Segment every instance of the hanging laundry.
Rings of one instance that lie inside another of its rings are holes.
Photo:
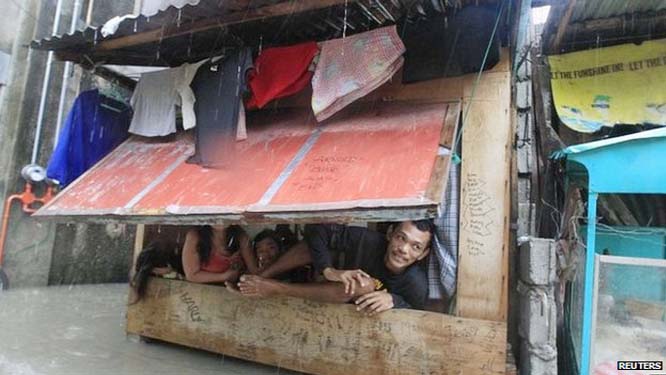
[[[196,124],[196,118],[194,110],[195,96],[191,89],[190,84],[199,67],[204,63],[202,62],[191,64],[184,64],[179,67],[142,74],[130,102],[134,110],[134,115],[129,131],[134,134],[150,137],[163,136],[176,132],[176,115],[175,105],[181,105],[183,117],[183,126],[185,130],[193,128]]]
[[[182,70],[176,77],[176,89],[179,94],[180,103],[183,122],[183,128],[186,130],[196,127],[196,118],[194,106],[196,99],[194,92],[192,91],[191,84],[200,66],[204,64],[207,61],[205,60],[191,64],[185,63],[178,68]]]
[[[241,100],[239,104],[239,112],[237,125],[236,138],[238,141],[247,139],[247,132],[246,127],[245,112],[244,105]]]
[[[270,48],[263,51],[254,62],[254,68],[250,71],[248,80],[252,95],[246,103],[248,108],[262,108],[272,100],[284,97],[298,93],[310,83],[313,73],[308,69],[314,57],[318,52],[317,42],[309,42],[291,46]]]
[[[120,103],[100,95],[98,90],[90,90],[82,93],[77,97],[60,133],[57,145],[47,166],[47,176],[59,182],[61,186],[66,186],[86,171],[128,137],[128,129],[131,117],[131,110]]]
[[[395,26],[390,26],[344,38],[327,41],[322,43],[319,62],[312,80],[313,91],[312,100],[312,107],[318,121],[323,121],[354,101],[368,94],[386,82],[400,69],[404,60],[402,56],[406,49],[398,36]]]
[[[491,37],[497,16],[497,7],[477,6],[469,6],[460,10],[453,16],[446,14],[437,15],[426,19],[421,18],[411,21],[400,22],[400,28],[399,32],[406,47],[405,60],[402,79],[403,83],[417,82],[436,78],[457,76],[479,71],[487,46],[491,44],[484,69],[491,69],[500,59],[500,33],[496,32],[491,41]]]
[[[247,93],[247,72],[252,66],[252,57],[250,48],[244,48],[233,52],[216,61],[210,61],[202,65],[197,72],[192,83],[192,88],[196,97],[194,108],[197,120],[196,137],[196,150],[194,155],[189,159],[187,163],[196,163],[206,167],[221,167],[226,163],[225,154],[231,151],[231,141],[235,142],[239,117],[239,107],[242,103],[242,96]]]
[[[110,19],[104,23],[100,30],[101,35],[105,38],[113,35],[118,29],[120,25],[124,20],[129,19],[137,19],[139,16],[131,14],[127,14],[122,16],[116,16]]]

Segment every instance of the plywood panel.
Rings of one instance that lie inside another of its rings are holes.
[[[506,321],[508,298],[508,261],[510,202],[510,180],[511,142],[513,134],[510,111],[510,71],[485,73],[473,98],[467,96],[463,104],[463,114],[471,101],[472,106],[464,123],[462,139],[463,159],[461,171],[461,204],[457,301],[457,315],[470,318]],[[465,89],[466,95],[471,95],[473,83],[470,79]]]
[[[392,310],[375,317],[363,317],[350,305],[325,304],[290,298],[250,299],[233,294],[220,287],[154,278],[150,282],[145,300],[128,307],[128,332],[294,370],[318,374],[462,374],[477,375],[504,374],[505,368],[506,325],[502,323],[458,318],[436,313],[411,310]]]
[[[419,103],[434,103],[455,102],[460,100],[465,96],[470,96],[470,90],[478,74],[470,74],[462,76],[435,79],[406,84],[401,83],[402,70],[399,70],[391,80],[358,101],[373,103],[399,101]],[[295,107],[310,108],[312,92],[310,86],[298,94],[278,101],[274,105],[281,107]],[[484,72],[484,79],[488,80],[488,73],[505,72],[509,70],[509,49],[502,49],[500,62],[490,70]],[[479,99],[485,97],[483,93],[475,94],[475,98]],[[479,86],[482,90],[486,88],[486,83]]]

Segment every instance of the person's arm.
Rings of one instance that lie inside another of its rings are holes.
[[[331,282],[297,283],[287,283],[261,277],[254,275],[243,275],[238,284],[238,290],[242,294],[249,297],[266,297],[280,295],[313,300],[316,301],[330,303],[346,303],[362,295],[370,292],[374,289],[374,285],[368,284],[364,287],[357,288],[353,294],[346,293],[344,286],[339,283]],[[228,285],[229,288],[235,291],[234,285]]]
[[[310,251],[315,272],[322,273],[327,268],[332,268],[332,262],[330,250],[330,243],[332,234],[331,225],[313,224],[309,224],[304,226],[304,236]]]
[[[360,269],[354,270],[340,270],[336,269],[332,266],[331,251],[331,239],[334,233],[334,229],[340,226],[316,224],[318,225],[305,225],[305,237],[311,252],[313,264],[316,272],[323,274],[324,278],[329,281],[340,282],[345,286],[344,290],[347,295],[354,295],[356,286],[363,287],[370,284],[370,276]]]
[[[428,287],[425,272],[419,269],[416,264],[407,270],[402,284],[391,291],[393,302],[395,308],[401,308],[423,310],[426,304]]]
[[[191,282],[202,283],[221,283],[227,281],[234,280],[238,278],[240,274],[240,270],[232,268],[222,273],[214,273],[201,270],[201,264],[197,249],[199,238],[197,231],[193,229],[187,233],[183,249],[182,260],[186,280]]]
[[[252,246],[248,234],[243,234],[240,239],[240,247],[239,251],[245,265],[247,273],[252,274],[259,274],[261,270],[258,265],[256,254]]]

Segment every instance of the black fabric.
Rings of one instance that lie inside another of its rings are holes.
[[[399,23],[399,33],[406,47],[405,60],[403,71],[403,83],[408,83],[444,77],[452,77],[479,71],[485,51],[492,34],[497,15],[497,8],[490,6],[467,6],[459,11],[453,16],[442,14],[425,18],[404,21]],[[500,32],[496,31],[486,63],[485,69],[491,69],[500,59]]]
[[[242,96],[248,92],[246,77],[248,71],[252,66],[252,57],[250,48],[244,48],[230,53],[219,60],[206,63],[199,67],[191,85],[196,98],[194,109],[196,117],[196,153],[188,159],[187,163],[196,163],[206,167],[219,167],[223,166],[232,160],[229,154],[235,141],[239,112]]]
[[[305,237],[311,252],[316,272],[320,272],[327,267],[332,267],[334,263],[331,254],[341,251],[345,256],[344,264],[338,267],[344,269],[361,269],[373,277],[380,280],[392,296],[395,308],[404,308],[423,309],[426,301],[427,281],[425,272],[418,264],[414,264],[400,274],[393,274],[385,267],[384,258],[388,243],[384,235],[364,228],[332,224],[305,225]]]
[[[144,248],[138,256],[135,266],[135,274],[131,282],[132,287],[136,290],[137,296],[137,301],[145,295],[145,291],[147,287],[149,277],[152,273],[153,269],[159,267],[170,267],[180,274],[184,274],[182,262],[182,254],[179,247],[175,247],[162,243],[154,241]]]

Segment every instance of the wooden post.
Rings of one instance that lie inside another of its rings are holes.
[[[552,53],[558,53],[567,28],[569,23],[572,16],[573,10],[576,4],[577,0],[569,0],[567,7],[563,16],[557,28],[556,34],[552,45],[550,49]]]
[[[475,77],[466,78],[463,114],[467,105],[472,105],[468,115],[463,124],[462,133],[461,202],[458,277],[456,312],[461,317],[499,321],[506,321],[508,302],[508,271],[510,208],[510,168],[514,130],[511,121],[510,71],[507,51],[503,51],[502,61],[492,70],[484,73],[473,98],[470,97]]]
[[[136,268],[136,264],[138,257],[140,253],[143,248],[145,235],[145,224],[137,224],[136,226],[135,239],[132,258],[131,268],[129,274],[129,279],[131,284],[134,277]],[[128,301],[130,305],[137,299],[137,295],[131,286],[128,293]]]
[[[130,272],[130,278],[134,276],[136,264],[138,257],[140,253],[143,248],[145,235],[145,224],[136,224],[136,231],[135,238],[132,261],[132,266]]]

